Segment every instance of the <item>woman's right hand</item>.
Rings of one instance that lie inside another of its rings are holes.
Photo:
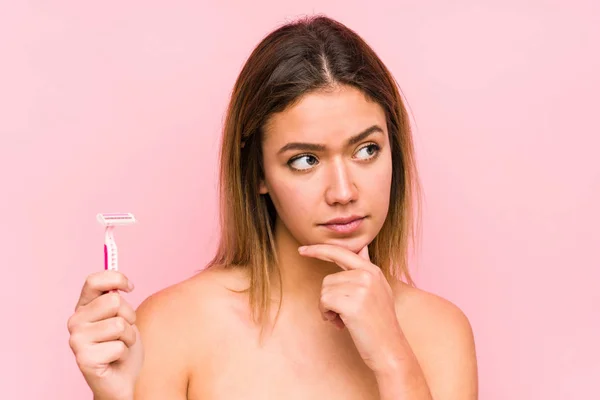
[[[130,292],[134,288],[122,273],[115,271],[102,271],[88,276],[84,285],[74,313],[68,320],[68,328],[70,335],[69,343],[81,371],[96,400],[133,400],[135,384],[143,363],[143,349],[138,329],[135,325],[136,315],[134,310],[124,299],[118,291]]]

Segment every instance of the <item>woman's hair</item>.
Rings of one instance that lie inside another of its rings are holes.
[[[249,269],[250,282],[249,295],[254,321],[263,322],[268,319],[271,300],[271,273],[278,270],[273,232],[276,212],[268,194],[259,194],[259,184],[263,176],[262,142],[265,125],[272,114],[283,111],[309,93],[347,85],[361,90],[366,96],[380,105],[385,112],[392,155],[392,177],[389,212],[381,230],[369,246],[371,261],[380,267],[387,279],[404,279],[409,285],[415,285],[408,270],[409,238],[414,239],[413,215],[414,195],[419,195],[419,189],[409,120],[395,80],[384,64],[362,38],[341,23],[323,16],[306,17],[278,28],[263,39],[253,51],[243,67],[235,84],[225,119],[220,161],[220,184],[221,232],[219,248],[208,266],[243,267]]]

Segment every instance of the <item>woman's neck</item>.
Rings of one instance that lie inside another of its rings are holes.
[[[337,265],[314,258],[304,257],[299,254],[298,248],[301,244],[293,237],[285,226],[278,221],[275,228],[274,237],[278,260],[279,262],[278,269],[281,276],[282,289],[283,298],[295,302],[313,302],[319,298],[323,279],[328,275],[342,270]],[[279,281],[276,277],[272,282],[277,285]]]

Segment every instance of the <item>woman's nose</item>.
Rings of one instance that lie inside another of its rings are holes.
[[[331,170],[329,174],[329,180],[325,196],[326,197],[326,201],[329,205],[340,204],[347,204],[357,199],[358,191],[351,174],[346,165],[340,159],[331,166]]]

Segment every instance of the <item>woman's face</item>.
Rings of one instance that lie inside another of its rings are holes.
[[[268,122],[264,132],[263,150],[265,179],[260,185],[260,194],[270,194],[278,215],[277,228],[286,232],[277,232],[277,236],[288,234],[301,245],[324,243],[339,245],[356,252],[373,240],[383,225],[388,212],[392,175],[391,153],[384,110],[376,103],[368,100],[360,90],[343,85],[334,91],[322,91],[309,94],[283,112],[273,115]]]

